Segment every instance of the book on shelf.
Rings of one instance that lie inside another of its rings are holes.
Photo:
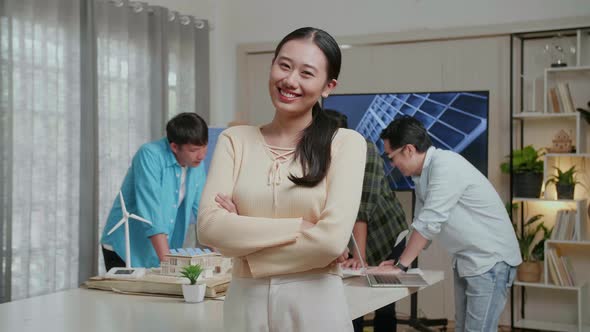
[[[558,210],[556,214],[555,220],[554,227],[551,234],[550,239],[551,240],[558,240],[559,236],[559,234],[558,234],[561,228],[561,226],[562,220],[561,222],[563,210]]]
[[[555,226],[554,227],[550,239],[553,240],[576,240],[576,210],[558,210],[556,214]]]
[[[561,258],[568,276],[569,280],[570,286],[574,286],[576,285],[574,276],[574,272],[573,265],[570,258],[566,256],[561,256]]]
[[[569,258],[565,256],[560,255],[556,249],[552,248],[547,250],[546,254],[547,266],[549,273],[550,281],[554,284],[560,286],[567,286],[571,287],[575,286],[575,281],[572,264]]]
[[[566,113],[573,113],[575,112],[575,108],[568,83],[558,82],[557,85],[557,90],[560,101],[561,101],[562,111]]]
[[[560,261],[554,249],[548,249],[546,254],[548,266],[552,280],[555,285],[561,286],[565,285],[565,280],[562,272],[559,267],[560,265],[559,263]]]
[[[556,284],[554,285],[559,285],[560,283],[557,273],[557,269],[554,267],[556,266],[554,262],[553,261],[553,256],[551,253],[552,249],[548,249],[545,256],[549,278],[549,283]]]
[[[555,88],[550,88],[548,92],[549,94],[548,98],[549,96],[550,103],[552,107],[552,112],[555,113],[561,113],[561,108],[560,106],[557,92]]]

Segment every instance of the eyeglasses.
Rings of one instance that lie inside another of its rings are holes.
[[[394,162],[394,156],[400,154],[407,145],[405,145],[393,151],[387,155],[388,159],[392,162]]]

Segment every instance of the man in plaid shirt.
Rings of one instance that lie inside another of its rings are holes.
[[[360,206],[353,232],[355,238],[363,259],[371,266],[376,266],[384,260],[397,259],[405,247],[405,240],[394,248],[396,239],[400,233],[408,228],[404,211],[399,201],[389,185],[384,172],[383,161],[374,143],[367,140],[367,154],[363,184],[363,189]],[[396,331],[395,302],[376,311],[374,321],[374,332]],[[344,114],[331,110],[325,110],[326,114],[338,122],[340,127],[347,128],[347,118]],[[343,263],[341,267],[361,268],[360,259],[356,250],[351,250],[353,254],[352,258]],[[362,332],[363,316],[353,321],[355,332]]]

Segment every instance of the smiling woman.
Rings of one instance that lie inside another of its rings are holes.
[[[297,145],[294,157],[299,158],[304,168],[302,177],[289,177],[295,184],[313,187],[323,178],[330,163],[329,148],[337,126],[327,118],[318,101],[320,97],[327,98],[336,86],[341,64],[341,53],[337,43],[329,34],[322,30],[311,28],[303,28],[294,31],[285,37],[276,48],[269,80],[269,91],[273,104],[276,109],[275,118],[271,124],[262,128],[263,134],[271,144],[275,143],[293,144],[293,140],[285,142],[278,137],[275,129],[279,126],[284,127],[286,121],[299,124],[295,126],[308,126],[303,130],[303,134]]]
[[[324,330],[353,331],[343,292],[340,269],[335,263],[344,260],[341,256],[345,251],[359,207],[367,145],[361,135],[349,129],[338,129],[338,124],[326,116],[318,102],[320,98],[328,96],[336,86],[342,57],[336,41],[326,32],[315,28],[301,28],[287,35],[276,48],[269,76],[269,92],[275,111],[273,121],[261,127],[239,126],[225,130],[219,137],[200,207],[198,227],[199,242],[217,248],[225,255],[234,257],[233,278],[224,305],[224,326],[227,331],[316,331]]]

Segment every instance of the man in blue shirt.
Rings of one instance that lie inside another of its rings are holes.
[[[514,279],[516,266],[522,262],[519,247],[509,217],[499,196],[487,178],[459,154],[433,147],[427,132],[421,122],[411,117],[402,117],[395,120],[382,132],[381,137],[384,141],[384,148],[393,166],[398,168],[403,175],[412,177],[415,184],[415,215],[412,225],[414,230],[404,251],[397,261],[384,261],[376,271],[405,271],[429,241],[436,237],[452,256],[454,274],[456,331],[497,331],[499,317],[504,308],[507,292]]]
[[[131,219],[129,225],[131,253],[131,262],[133,267],[158,267],[170,248],[181,248],[190,222],[196,220],[201,193],[206,179],[204,160],[207,152],[208,134],[207,123],[195,113],[179,113],[167,123],[165,138],[142,145],[133,158],[131,165],[124,179],[121,190],[128,212],[148,220],[152,225]],[[101,240],[105,264],[107,271],[114,267],[125,267],[125,261],[121,258],[126,256],[124,227],[119,228],[109,235],[106,234],[123,218],[118,192],[107,220]]]

